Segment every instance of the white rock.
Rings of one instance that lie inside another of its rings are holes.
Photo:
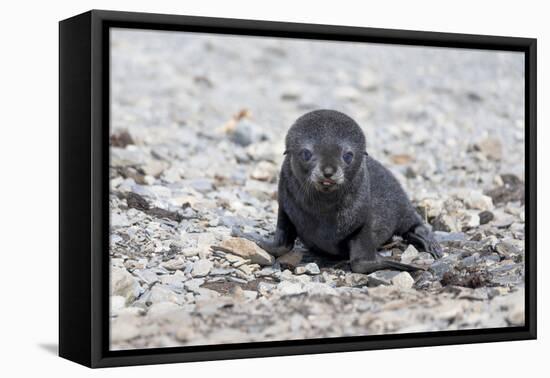
[[[406,249],[401,256],[401,262],[406,264],[410,264],[418,255],[419,253],[417,249],[411,244],[406,248]]]
[[[468,211],[459,215],[459,220],[461,228],[461,231],[465,231],[472,228],[478,227],[480,224],[480,218],[477,212],[472,211]]]
[[[304,285],[304,289],[308,294],[313,295],[337,295],[337,291],[334,288],[327,284],[318,282],[309,282]]]
[[[111,283],[111,294],[121,296],[125,298],[127,303],[136,299],[140,292],[140,287],[137,281],[126,269],[117,267],[111,267],[110,277]]]
[[[305,291],[302,284],[298,283],[294,283],[289,281],[281,281],[277,286],[277,291],[283,296],[293,295],[297,295],[305,292]]]
[[[475,209],[483,211],[486,210],[491,210],[494,208],[492,198],[483,194],[479,191],[475,190],[458,190],[455,194],[459,199],[463,201],[467,208],[471,209]]]
[[[425,198],[419,201],[419,207],[421,207],[425,209],[428,218],[432,218],[436,217],[442,213],[444,207],[444,203],[443,200],[431,198]]]
[[[414,280],[408,272],[402,272],[393,277],[391,281],[393,285],[401,289],[409,289],[413,286],[414,282]]]
[[[178,303],[178,295],[171,290],[161,285],[156,284],[151,290],[151,294],[149,299],[151,303],[156,303],[167,302]]]
[[[320,274],[320,270],[317,264],[315,263],[309,263],[305,265],[306,273],[311,275],[315,275]]]
[[[172,302],[159,302],[161,303],[156,303],[151,306],[148,311],[147,315],[150,317],[159,317],[168,313],[176,311],[181,308],[178,305]]]
[[[241,257],[245,259],[249,259],[253,264],[258,264],[262,266],[271,265],[275,262],[274,257],[251,241],[246,239],[234,237],[223,241],[220,246],[212,246],[212,249],[216,250],[220,250],[223,252],[230,253]]]
[[[110,304],[111,316],[116,315],[126,306],[126,298],[122,296],[116,295],[110,297]]]
[[[203,277],[207,275],[208,275],[213,266],[213,264],[210,260],[202,259],[197,261],[193,264],[193,268],[190,274],[194,277]]]
[[[194,278],[184,283],[184,286],[187,291],[198,293],[200,286],[204,284],[204,279],[198,278]]]

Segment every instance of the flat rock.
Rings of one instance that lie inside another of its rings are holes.
[[[210,260],[202,259],[195,262],[192,269],[191,274],[194,277],[203,277],[207,275],[208,275],[213,266],[213,264]]]
[[[220,251],[233,254],[249,260],[254,264],[258,264],[264,266],[272,265],[276,259],[267,252],[259,247],[253,242],[243,238],[234,237],[225,240],[218,246],[212,246],[212,250],[220,250]]]
[[[392,279],[400,273],[398,271],[386,270],[380,270],[367,275],[368,279],[367,286],[371,287],[375,287],[381,285],[388,285],[388,286],[392,284]]]
[[[201,285],[205,283],[204,279],[200,278],[194,278],[184,283],[184,288],[188,291],[198,293]]]
[[[185,260],[184,260],[180,258],[175,258],[162,263],[161,266],[168,270],[169,270],[173,271],[182,269],[185,265]]]
[[[518,248],[512,244],[507,242],[499,242],[495,247],[496,252],[500,255],[506,258],[508,258],[512,256],[517,255],[519,252]]]
[[[166,287],[162,285],[156,284],[151,290],[149,301],[154,304],[155,303],[167,302],[178,303],[178,297],[176,293]]]
[[[515,217],[513,215],[505,213],[501,211],[497,211],[499,212],[494,212],[495,219],[492,221],[492,225],[498,228],[505,228],[510,226],[515,221]]]
[[[453,232],[435,231],[434,233],[435,239],[439,242],[461,241],[467,240],[466,239],[466,234],[462,232]]]

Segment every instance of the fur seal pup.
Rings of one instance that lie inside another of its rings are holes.
[[[393,235],[399,235],[415,246],[437,258],[441,257],[441,250],[429,228],[424,224],[402,188],[391,172],[366,153],[366,142],[364,134],[356,122],[345,114],[331,110],[316,110],[301,116],[291,127],[286,136],[286,149],[278,183],[278,212],[276,230],[273,239],[263,239],[259,235],[239,234],[256,242],[259,246],[276,257],[291,251],[297,236],[309,250],[350,259],[351,271],[359,273],[370,273],[377,270],[386,269],[413,271],[421,268],[380,257],[376,249],[391,239]]]

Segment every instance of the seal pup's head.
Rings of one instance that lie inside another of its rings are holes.
[[[316,110],[299,117],[288,131],[286,138],[286,148],[285,152],[290,160],[290,164],[293,175],[303,184],[313,186],[319,193],[329,193],[344,189],[360,170],[366,153],[366,143],[364,134],[356,122],[348,116],[340,112],[332,110]]]

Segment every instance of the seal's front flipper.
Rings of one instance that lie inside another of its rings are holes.
[[[435,259],[442,258],[442,252],[441,248],[439,244],[435,239],[434,235],[426,226],[422,224],[414,227],[414,228],[404,234],[403,238],[408,241],[416,247],[423,251],[430,253]]]
[[[354,260],[350,262],[351,266],[351,270],[355,273],[360,273],[367,274],[372,273],[379,270],[386,270],[384,269],[412,272],[425,269],[412,265],[402,263],[387,259],[381,258],[380,257],[373,261],[367,260]]]
[[[279,206],[276,229],[272,240],[266,239],[257,233],[244,233],[239,228],[235,227],[232,228],[232,236],[245,238],[254,242],[260,247],[272,255],[278,257],[289,252],[294,246],[297,235],[296,229],[283,209]]]
[[[273,256],[278,257],[289,252],[293,247],[293,242],[291,245],[285,244],[277,243],[276,238],[272,240],[264,238],[260,234],[256,233],[246,233],[234,226],[231,231],[231,236],[243,238],[249,240],[253,242]]]

